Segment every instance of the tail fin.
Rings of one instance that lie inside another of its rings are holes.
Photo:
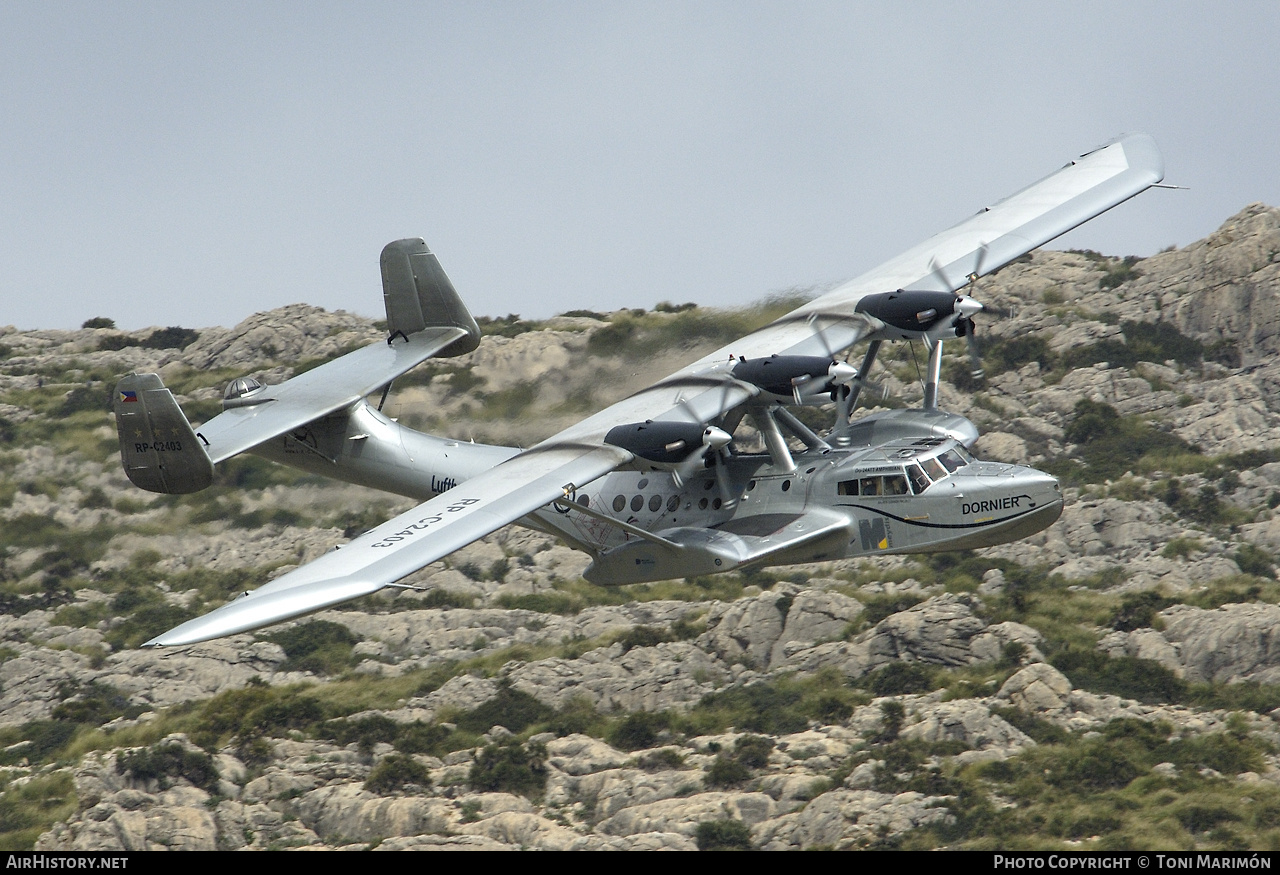
[[[407,337],[428,327],[458,327],[468,332],[437,355],[454,356],[472,352],[480,342],[480,330],[435,256],[421,238],[409,238],[390,243],[383,249],[380,260],[389,333],[392,338],[398,335]]]
[[[130,480],[140,488],[157,493],[182,494],[200,491],[212,483],[213,465],[171,393],[156,374],[131,374],[121,379],[117,385],[114,405],[123,467]]]

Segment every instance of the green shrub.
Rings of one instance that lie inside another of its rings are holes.
[[[437,755],[447,752],[446,742],[454,733],[437,724],[427,724],[416,720],[414,723],[400,726],[392,742],[400,752],[408,754],[420,753]]]
[[[618,639],[618,643],[622,644],[624,653],[636,647],[652,647],[664,642],[671,640],[669,635],[663,630],[650,626],[641,625],[630,628]]]
[[[371,772],[364,785],[365,789],[380,795],[402,792],[420,791],[431,787],[432,783],[428,769],[409,756],[398,754],[393,754],[383,758]]]
[[[122,716],[135,717],[148,709],[132,704],[124,693],[108,684],[92,681],[75,689],[70,696],[53,709],[51,715],[54,720],[91,726],[99,726]]]
[[[10,765],[17,764],[25,760],[31,763],[47,762],[57,757],[77,733],[78,725],[72,722],[57,720],[37,720],[25,723],[15,732],[11,730],[4,733],[5,746],[0,752],[0,764]]]
[[[1155,458],[1172,455],[1197,455],[1198,451],[1174,435],[1158,429],[1138,417],[1121,415],[1108,404],[1083,399],[1075,405],[1072,417],[1064,431],[1066,440],[1077,445],[1078,461],[1068,458],[1057,460],[1048,466],[1049,472],[1072,483],[1097,482],[1120,479],[1125,472],[1137,469],[1145,457]]]
[[[699,851],[752,850],[750,829],[743,821],[728,819],[700,822],[697,827],[695,840]]]
[[[82,323],[82,329],[114,329],[116,326],[114,320],[106,317],[93,317]]]
[[[139,344],[143,347],[154,349],[184,349],[196,341],[200,332],[176,326],[172,326],[161,329],[157,329],[150,334]]]
[[[631,751],[649,748],[657,744],[661,734],[671,727],[671,715],[667,712],[646,712],[642,711],[629,714],[618,723],[607,736],[609,743],[620,750]]]
[[[658,771],[683,768],[686,759],[677,749],[668,747],[648,753],[638,759],[636,763],[637,767],[646,771]]]
[[[909,609],[924,600],[922,596],[907,594],[874,596],[867,598],[864,602],[864,611],[857,619],[857,623],[863,628],[876,625],[889,616]]]
[[[1110,657],[1098,651],[1088,651],[1069,648],[1054,655],[1049,662],[1070,678],[1075,687],[1101,693],[1108,693],[1147,703],[1175,703],[1183,701],[1188,691],[1188,685],[1169,669],[1153,661],[1128,656]]]
[[[1155,591],[1148,591],[1128,594],[1123,597],[1120,606],[1115,609],[1111,622],[1111,627],[1119,631],[1132,631],[1142,628],[1154,627],[1156,620],[1156,614],[1178,602],[1166,597]]]
[[[1266,551],[1249,543],[1243,543],[1232,558],[1243,573],[1275,580],[1276,576],[1273,557]]]
[[[144,782],[156,780],[162,790],[171,787],[174,779],[183,778],[195,786],[211,793],[215,791],[219,775],[211,757],[202,751],[188,749],[178,742],[158,744],[148,748],[120,755],[116,762],[116,771],[122,775],[128,774],[136,779]]]
[[[751,768],[728,754],[720,753],[715,758],[706,768],[704,781],[707,787],[731,787],[736,786],[750,779],[753,775]]]
[[[356,743],[363,754],[368,754],[376,744],[383,743],[390,744],[395,742],[401,730],[400,724],[383,715],[370,715],[354,721],[344,720],[329,721],[322,726],[321,733],[322,737],[328,737],[343,745]]]
[[[1169,559],[1185,559],[1195,553],[1204,550],[1203,542],[1198,538],[1190,537],[1178,537],[1169,541],[1161,551],[1163,557]]]
[[[901,703],[895,700],[888,700],[881,703],[882,721],[881,730],[873,740],[879,743],[891,743],[897,740],[905,719],[905,709]]]
[[[733,755],[736,760],[749,768],[756,769],[767,767],[770,754],[774,748],[775,743],[771,738],[755,735],[744,735],[736,740]]]
[[[497,599],[498,606],[510,610],[526,610],[542,613],[571,616],[580,612],[586,605],[585,600],[576,594],[552,591],[520,595],[502,594]]]
[[[363,640],[344,626],[326,620],[310,620],[264,638],[283,647],[287,658],[280,668],[286,671],[307,671],[319,674],[338,674],[353,664],[353,646]]]
[[[425,608],[471,608],[475,602],[475,597],[439,588],[431,590],[421,597],[413,602],[414,606]]]
[[[529,694],[514,688],[504,682],[499,685],[498,693],[493,698],[474,709],[465,713],[453,721],[461,729],[478,733],[488,732],[492,727],[500,725],[514,733],[519,733],[533,724],[545,721],[553,716],[554,711]]]
[[[504,743],[487,745],[478,754],[471,767],[468,780],[473,789],[482,792],[505,792],[528,796],[541,794],[545,786],[547,776],[545,746],[540,744],[522,744],[514,739]]]
[[[862,680],[861,685],[877,696],[889,696],[922,693],[927,692],[935,688],[936,669],[916,662],[894,661],[871,673]]]

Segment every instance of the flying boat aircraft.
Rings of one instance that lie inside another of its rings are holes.
[[[972,337],[982,305],[969,294],[976,280],[1161,181],[1161,155],[1151,137],[1137,133],[1113,140],[899,256],[529,449],[482,445],[416,432],[381,412],[393,380],[431,357],[468,354],[481,342],[480,330],[435,256],[420,238],[387,244],[380,257],[388,337],[275,386],[242,377],[226,386],[221,414],[193,428],[157,374],[132,374],[119,381],[114,404],[124,470],[133,484],[156,493],[192,493],[211,485],[215,464],[245,452],[293,467],[421,500],[421,504],[321,557],[153,639],[143,646],[182,646],[265,627],[391,587],[413,572],[512,522],[550,533],[593,557],[583,577],[600,585],[620,585],[752,568],[867,556],[969,549],[1011,542],[1041,531],[1059,518],[1064,501],[1055,478],[1028,467],[981,461],[969,452],[979,433],[969,420],[937,408],[943,340]],[[883,410],[854,420],[853,413],[884,341],[922,341],[930,353],[921,408]],[[835,403],[834,424],[827,434],[817,434],[788,408]],[[746,422],[763,438],[763,452],[749,452],[734,439]],[[840,358],[863,342],[868,345],[857,367]]]

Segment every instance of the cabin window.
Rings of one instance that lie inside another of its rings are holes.
[[[613,501],[612,505],[615,512],[622,512],[626,506],[626,501],[624,497],[618,494]]]
[[[652,495],[649,501],[649,510],[652,512],[658,512],[662,506],[662,501],[661,497],[657,495]]]
[[[921,494],[931,485],[929,480],[922,469],[917,465],[911,464],[906,466],[906,473],[912,487],[914,494]]]
[[[631,508],[633,512],[638,512],[643,508],[644,504],[643,496],[637,495],[631,499]]]
[[[905,476],[900,475],[888,475],[883,478],[883,495],[904,495],[908,493],[908,486]]]
[[[858,480],[847,480],[838,483],[838,495],[844,495],[855,496],[859,495]]]
[[[667,505],[667,511],[672,512],[676,511],[680,502],[679,496],[672,495],[668,500]]]
[[[875,496],[880,494],[880,478],[876,477],[866,477],[860,479],[860,494],[864,496]]]

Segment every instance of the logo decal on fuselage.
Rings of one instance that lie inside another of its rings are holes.
[[[995,511],[1021,508],[1020,501],[1023,496],[1013,496],[997,499],[986,499],[978,501],[962,503],[961,511],[964,515],[988,513]]]
[[[866,551],[889,549],[892,545],[891,531],[887,520],[880,515],[872,519],[859,519],[859,531],[862,549]]]

